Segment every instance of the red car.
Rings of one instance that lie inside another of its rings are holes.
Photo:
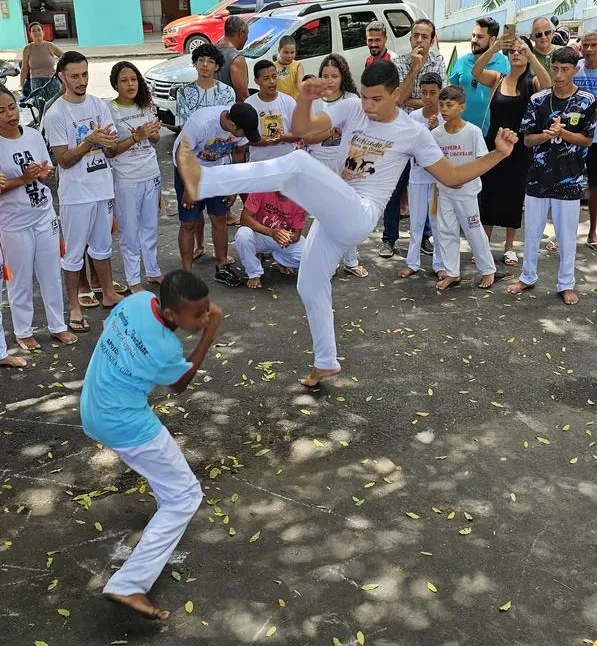
[[[162,41],[167,50],[179,53],[191,53],[195,48],[203,43],[216,43],[224,36],[224,24],[229,15],[250,14],[255,11],[255,0],[224,0],[203,14],[186,16],[171,22],[163,29]]]

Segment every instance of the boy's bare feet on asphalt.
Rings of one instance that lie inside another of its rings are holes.
[[[129,595],[120,595],[107,593],[103,596],[112,602],[127,606],[139,613],[147,619],[154,620],[164,621],[168,619],[170,615],[169,611],[161,610],[155,606],[146,595],[140,593]]]
[[[27,363],[26,359],[22,357],[12,356],[8,356],[3,359],[0,359],[0,366],[3,366],[19,368],[26,367]]]
[[[307,387],[312,388],[318,385],[320,381],[324,379],[338,374],[341,372],[341,368],[329,369],[321,369],[313,368],[307,377],[299,380],[301,384]]]

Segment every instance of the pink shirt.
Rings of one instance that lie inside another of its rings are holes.
[[[263,193],[251,193],[246,201],[245,206],[250,212],[254,214],[256,219],[263,225],[273,229],[300,230],[303,228],[306,216],[305,210],[289,199],[281,199],[279,195],[274,192],[267,192]]]

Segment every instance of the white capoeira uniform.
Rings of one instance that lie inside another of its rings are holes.
[[[449,188],[438,183],[439,197],[437,226],[441,258],[448,276],[453,277],[460,277],[460,234],[461,228],[468,241],[474,255],[476,266],[483,276],[495,273],[496,269],[488,238],[481,224],[477,195],[482,187],[479,177],[458,188]],[[438,143],[444,154],[453,163],[457,165],[468,163],[488,153],[481,130],[473,124],[466,122],[464,127],[458,132],[453,134],[447,132],[444,125],[438,126],[432,133],[434,139]]]
[[[2,269],[4,259],[0,248],[0,360],[5,359],[8,355],[7,345],[3,325],[2,309],[3,293],[3,282],[4,284]]]
[[[343,133],[342,128],[335,127],[329,138],[320,143],[309,145],[307,150],[309,154],[335,172],[340,174],[345,158],[341,156],[343,149],[341,145]],[[339,98],[332,102],[319,99],[313,102],[312,111],[315,114],[319,112],[328,112],[328,107],[331,107],[342,101],[355,101],[360,104],[360,98],[355,93],[345,92]],[[343,253],[342,261],[346,268],[356,268],[359,264],[358,248],[354,246]]]
[[[158,233],[159,203],[161,195],[161,179],[156,152],[150,141],[144,140],[138,142],[125,152],[111,159],[114,176],[114,188],[115,194],[114,211],[118,226],[121,253],[128,285],[137,285],[141,283],[141,256],[143,261],[147,278],[157,278],[162,275],[158,262]],[[122,106],[115,99],[108,104],[120,141],[129,138],[132,130],[156,118],[153,110],[135,106]]]
[[[343,101],[328,110],[333,127],[340,127],[347,133],[342,147],[345,160],[340,176],[300,149],[281,158],[264,162],[205,168],[198,187],[200,198],[230,193],[280,191],[316,218],[308,234],[298,275],[298,291],[305,306],[314,345],[314,367],[322,369],[338,369],[330,281],[344,253],[365,240],[375,227],[395,186],[396,178],[403,170],[410,157],[414,155],[420,165],[427,167],[441,160],[442,154],[428,130],[415,123],[401,110],[391,123],[374,122],[368,119],[358,102]]]
[[[65,247],[65,253],[62,259],[62,267],[65,271],[78,272],[83,266],[85,249],[93,260],[109,260],[112,254],[112,234],[114,189],[111,169],[102,147],[95,147],[78,162],[69,168],[60,168],[58,175],[59,182],[58,189],[61,225]],[[91,134],[96,127],[115,129],[109,109],[105,102],[91,95],[87,95],[82,103],[71,103],[61,97],[55,101],[44,117],[45,131],[51,147],[66,146],[70,149],[74,149]]]
[[[414,272],[419,272],[421,265],[421,254],[420,249],[428,215],[434,242],[434,247],[432,259],[432,268],[435,273],[444,270],[437,233],[437,187],[435,179],[413,159],[411,163],[408,190],[408,197],[410,216],[409,220],[410,226],[410,238],[406,261],[407,266]],[[423,108],[408,113],[410,118],[428,128],[428,119],[423,116]],[[443,123],[443,118],[438,114],[439,125]]]
[[[66,331],[60,262],[59,226],[53,207],[50,189],[40,179],[31,183],[0,194],[0,236],[5,260],[13,276],[7,285],[14,332],[17,339],[30,337],[33,333],[33,274],[38,278],[49,330],[53,334]],[[30,163],[51,162],[42,136],[33,128],[23,127],[21,136],[16,139],[0,138],[0,167],[9,180],[20,177]]]

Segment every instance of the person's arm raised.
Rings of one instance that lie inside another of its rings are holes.
[[[477,58],[471,72],[475,80],[488,87],[493,88],[495,84],[501,76],[499,72],[488,70],[485,69],[495,54],[501,49],[507,46],[514,47],[514,40],[499,38],[494,41],[490,48]]]
[[[510,155],[518,138],[512,130],[500,128],[495,139],[496,149],[473,161],[460,165],[454,165],[448,159],[444,158],[429,166],[425,167],[428,172],[442,184],[450,188],[457,188],[474,179],[486,173]]]
[[[527,59],[535,73],[535,78],[533,79],[533,83],[535,91],[538,91],[549,88],[553,85],[551,77],[532,51],[525,42],[520,39],[517,39],[516,44],[520,47],[522,55]]]
[[[424,65],[424,59],[421,53],[421,48],[414,48],[410,55],[410,65],[408,73],[404,79],[400,79],[399,94],[397,101],[399,106],[405,105],[409,100],[410,102],[415,81]]]
[[[293,112],[291,126],[291,130],[292,134],[298,137],[302,137],[316,134],[325,131],[329,131],[332,127],[332,123],[330,117],[325,113],[312,114],[311,109],[313,101],[323,96],[323,80],[318,78],[312,78],[302,83],[301,89],[301,93],[297,99],[296,106]]]

